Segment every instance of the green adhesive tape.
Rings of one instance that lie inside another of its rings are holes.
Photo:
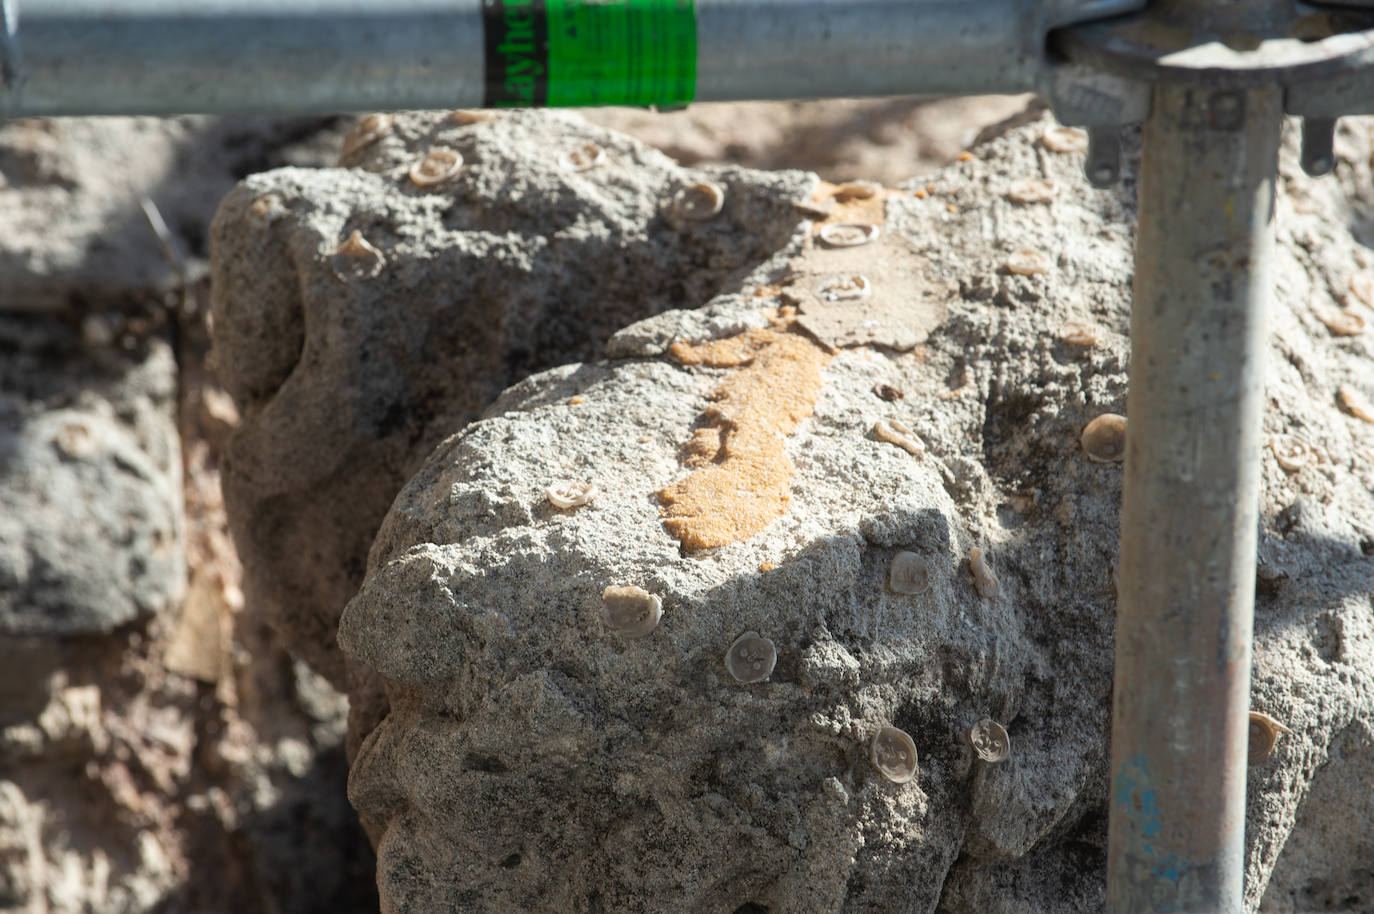
[[[694,0],[484,0],[485,62],[485,104],[490,107],[585,106],[602,105],[683,105],[694,99],[696,72],[696,16]]]

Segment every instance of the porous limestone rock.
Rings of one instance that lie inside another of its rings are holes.
[[[185,588],[180,454],[175,423],[176,367],[164,333],[128,337],[129,346],[91,346],[76,327],[48,316],[0,314],[0,455],[0,635],[65,635],[101,633],[177,606]]]
[[[725,383],[768,360],[687,364],[688,345],[747,332],[711,351],[740,351],[773,334],[793,334],[787,284],[757,275],[700,315],[664,313],[612,338],[613,360],[569,364],[525,379],[436,449],[397,497],[375,540],[365,583],[343,613],[338,641],[352,658],[383,676],[391,713],[360,733],[349,796],[379,833],[379,885],[385,910],[693,912],[1091,912],[1103,908],[1116,546],[1122,465],[1089,461],[1078,443],[1084,425],[1103,412],[1126,413],[1132,178],[1106,192],[1085,185],[1080,154],[1052,153],[1037,142],[1050,120],[1043,117],[976,148],[973,156],[886,200],[886,234],[902,237],[922,260],[925,287],[947,289],[944,319],[917,348],[842,347],[827,359],[814,400],[789,406],[796,421],[783,441],[791,475],[781,516],[748,539],[692,552],[666,530],[658,492],[703,469],[752,456],[731,451],[732,435],[754,418]],[[1252,705],[1294,729],[1248,775],[1246,898],[1249,909],[1298,910],[1315,897],[1359,908],[1374,900],[1365,838],[1341,829],[1324,838],[1325,816],[1367,808],[1374,706],[1373,427],[1337,406],[1339,384],[1369,385],[1369,337],[1334,337],[1312,312],[1344,302],[1349,278],[1374,266],[1358,238],[1370,199],[1368,122],[1343,124],[1337,178],[1317,182],[1298,174],[1290,135],[1284,159],[1265,432],[1302,432],[1318,456],[1294,473],[1265,452]],[[607,628],[603,590],[633,584],[662,599],[662,620],[649,636],[630,640]],[[899,786],[874,771],[868,742],[886,724],[909,732],[919,752],[919,776]],[[779,657],[769,680],[743,686],[725,672],[725,650],[748,630],[772,640]],[[967,729],[985,716],[1006,724],[1013,753],[997,765],[976,764]],[[885,586],[897,551],[926,557],[930,589],[907,596]],[[596,501],[566,511],[549,504],[544,490],[554,479],[596,484]],[[1057,182],[1052,202],[1023,206],[1004,196],[1011,181],[1029,176]],[[725,485],[697,506],[727,516],[761,494]],[[873,436],[879,419],[900,420],[925,444],[916,454]],[[1049,255],[1050,272],[1026,277],[1006,270],[1008,255],[1029,247]],[[1000,587],[976,589],[967,559],[977,547]],[[1094,345],[1059,329],[1069,320],[1096,324]],[[337,221],[355,206],[344,193]]]
[[[280,169],[245,179],[223,202],[211,230],[217,368],[244,416],[227,449],[224,494],[245,567],[248,600],[268,611],[294,651],[338,684],[344,683],[343,663],[334,641],[339,612],[361,583],[369,546],[388,505],[434,444],[475,417],[500,391],[532,370],[597,355],[610,333],[647,314],[701,304],[785,244],[802,217],[795,203],[808,197],[816,178],[802,173],[760,173],[730,167],[688,172],[654,149],[568,115],[532,111],[459,117],[437,112],[399,116],[365,144],[362,129],[345,142],[344,169]],[[676,192],[706,175],[726,188],[723,211],[707,222],[681,219],[672,208]],[[452,149],[463,163],[451,180],[419,186],[410,169],[433,149]]]

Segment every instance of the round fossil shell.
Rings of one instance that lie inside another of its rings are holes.
[[[53,442],[59,452],[68,458],[79,459],[91,457],[101,449],[89,427],[83,423],[77,422],[64,423],[54,436]]]
[[[894,419],[883,419],[876,422],[873,429],[874,436],[879,440],[893,444],[905,450],[913,456],[920,456],[924,454],[925,446],[918,436],[906,425]]]
[[[386,263],[385,254],[364,239],[360,231],[355,229],[331,254],[331,264],[335,275],[343,281],[373,279],[381,273]]]
[[[409,170],[409,178],[416,186],[425,187],[442,183],[454,177],[461,170],[463,163],[463,156],[455,150],[441,147],[436,147],[429,150],[424,157],[414,163]]]
[[[870,750],[870,758],[875,769],[888,780],[897,784],[905,784],[916,778],[918,771],[918,758],[914,741],[908,733],[900,729],[889,725],[879,729],[872,739]]]
[[[1374,405],[1362,394],[1352,386],[1342,384],[1337,391],[1337,396],[1342,406],[1354,416],[1366,422],[1374,423]]]
[[[840,248],[861,246],[874,240],[880,235],[880,230],[877,225],[869,223],[831,223],[822,227],[819,232],[820,239],[828,246]]]
[[[598,487],[591,483],[579,483],[563,481],[553,483],[545,489],[545,493],[550,503],[560,509],[567,509],[587,505],[596,498],[599,493]]]
[[[750,684],[767,680],[771,675],[777,661],[777,653],[773,642],[754,631],[748,631],[732,643],[725,657],[725,666],[732,677],[739,683]]]
[[[595,143],[587,142],[574,149],[566,151],[559,156],[558,164],[563,170],[574,172],[585,172],[602,164],[606,158],[605,150]]]
[[[1090,460],[1100,463],[1112,463],[1124,460],[1126,440],[1126,417],[1113,413],[1106,413],[1092,420],[1084,429],[1081,436],[1081,444],[1086,455]]]
[[[909,551],[900,551],[894,556],[889,573],[889,586],[892,591],[902,594],[918,594],[928,591],[931,585],[929,564],[923,556]]]
[[[1275,719],[1260,712],[1250,711],[1249,715],[1248,758],[1250,764],[1257,764],[1272,753],[1279,737],[1283,734],[1291,734],[1293,731]]]
[[[1008,733],[1001,724],[991,719],[983,719],[974,724],[969,730],[969,740],[978,758],[985,762],[996,763],[1004,760],[1010,755],[1010,741]]]
[[[1027,248],[1018,250],[1009,255],[1005,263],[1006,269],[1013,274],[1022,275],[1035,275],[1048,273],[1053,265],[1049,256],[1042,252],[1034,249]]]
[[[1014,181],[1009,185],[1007,192],[1007,198],[1016,203],[1025,204],[1047,203],[1053,199],[1057,192],[1056,185],[1051,180],[1028,178]]]
[[[1077,128],[1055,126],[1047,129],[1041,139],[1042,145],[1051,151],[1061,153],[1074,153],[1086,151],[1088,144],[1087,134],[1084,130]]]
[[[608,586],[603,592],[602,598],[608,627],[613,631],[628,638],[640,638],[648,635],[656,629],[662,616],[662,599],[636,586]]]
[[[1068,320],[1061,325],[1058,332],[1058,338],[1065,343],[1076,346],[1089,347],[1097,345],[1101,339],[1101,332],[1099,327],[1091,322],[1076,320]]]
[[[673,200],[673,209],[677,216],[688,221],[704,221],[712,219],[722,211],[726,195],[725,189],[717,183],[708,181],[701,181],[690,184],[678,191]]]
[[[1310,462],[1312,458],[1312,450],[1309,444],[1301,438],[1287,434],[1273,436],[1270,441],[1270,446],[1277,462],[1284,471],[1294,472],[1299,470]]]
[[[1317,317],[1334,335],[1343,336],[1356,336],[1362,334],[1366,328],[1366,320],[1355,311],[1339,309],[1317,311]]]
[[[360,118],[344,139],[341,152],[341,158],[346,158],[391,132],[394,122],[394,116],[384,113],[371,113]]]
[[[816,292],[819,296],[827,301],[844,301],[861,300],[868,297],[872,290],[872,284],[868,278],[860,274],[830,276],[817,285]]]
[[[977,546],[970,550],[969,557],[969,565],[975,588],[982,597],[996,600],[1000,595],[1000,582],[988,564],[983,550]]]

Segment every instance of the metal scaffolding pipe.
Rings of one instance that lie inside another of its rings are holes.
[[[1152,111],[1144,127],[1134,288],[1115,663],[1107,906],[1112,914],[1154,912],[1243,913],[1242,891],[1247,740],[1266,324],[1271,287],[1275,182],[1283,100],[1282,87],[1234,92],[1160,83],[1154,89]]]
[[[555,4],[541,0],[176,0],[0,0],[0,117],[90,114],[274,112],[292,113],[409,108],[479,107],[492,102],[492,61],[506,45],[492,34],[537,9],[552,56],[547,62],[549,83],[573,87],[557,103],[673,103],[714,100],[1014,92],[1032,91],[1041,75],[1044,36],[1050,25],[1043,4],[1029,0],[648,0],[619,4]],[[624,100],[598,94],[607,74],[605,57],[622,53],[641,93]],[[558,39],[560,21],[599,24],[609,42],[560,55]],[[696,77],[685,93],[653,94],[666,66]],[[1097,14],[1139,5],[1135,0],[1102,0],[1084,5]]]

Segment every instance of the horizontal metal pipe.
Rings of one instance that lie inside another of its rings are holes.
[[[411,107],[434,108],[481,104],[483,79],[481,0],[121,0],[21,0],[16,40],[18,59],[0,107],[0,115],[231,113],[235,112],[302,113]]]
[[[408,108],[477,107],[487,102],[482,0],[0,0],[0,116],[201,112],[322,112]],[[844,97],[916,93],[963,94],[1031,91],[1037,86],[1047,4],[1031,0],[680,0],[667,5],[685,11],[689,55],[691,19],[695,14],[695,100]],[[1135,3],[1098,0],[1084,8],[1127,7]],[[506,8],[530,5],[523,0],[506,0]]]
[[[698,100],[858,97],[909,94],[979,94],[1028,92],[1036,89],[1046,28],[1037,20],[1044,3],[1021,0],[725,0],[698,0]]]

